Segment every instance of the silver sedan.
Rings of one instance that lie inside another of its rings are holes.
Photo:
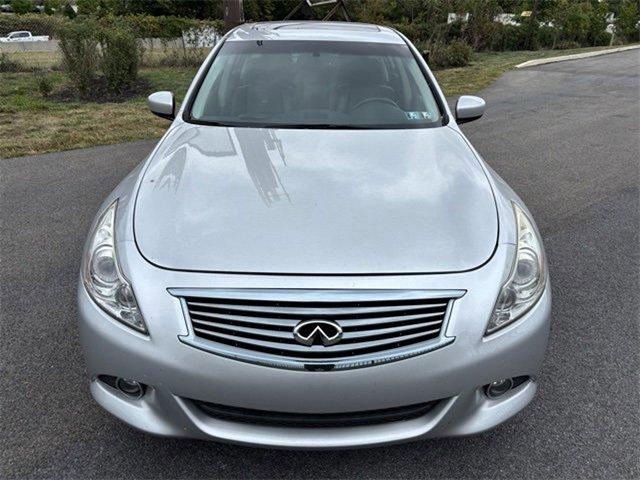
[[[406,38],[392,29],[371,25],[318,22],[286,22],[244,25],[228,33],[206,59],[178,110],[171,92],[159,92],[148,97],[152,112],[173,122],[152,153],[104,200],[87,240],[78,293],[80,326],[92,395],[101,406],[130,425],[150,433],[284,448],[335,448],[384,444],[432,437],[474,434],[494,427],[523,409],[533,398],[549,332],[551,297],[545,255],[537,228],[522,201],[482,159],[458,127],[483,115],[485,104],[479,97],[462,96],[452,113],[425,60]]]

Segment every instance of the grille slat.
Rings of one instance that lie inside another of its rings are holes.
[[[341,343],[332,347],[314,346],[309,347],[293,343],[287,344],[254,339],[250,339],[214,332],[210,332],[198,328],[194,328],[195,331],[227,344],[243,346],[265,352],[270,352],[297,358],[341,358],[345,356],[350,356],[357,355],[360,350],[363,353],[370,353],[376,351],[385,350],[391,347],[405,345],[407,341],[418,340],[423,340],[429,338],[439,330],[433,330],[405,336],[401,338],[390,339],[386,342],[378,341],[362,342],[355,344],[349,344]]]
[[[298,362],[305,367],[309,365],[336,365],[342,362],[351,365],[370,365],[401,358],[409,351],[414,352],[427,351],[446,339],[442,338],[442,330],[451,301],[462,294],[455,291],[437,297],[424,291],[370,290],[266,290],[253,290],[213,291],[210,297],[206,291],[190,291],[173,293],[184,299],[186,310],[190,318],[193,334],[199,346],[211,351],[238,359],[288,368],[290,364]],[[334,322],[342,328],[342,338],[335,345],[325,346],[318,343],[310,346],[299,344],[294,337],[293,329],[304,320],[321,320]]]
[[[204,312],[198,311],[192,311],[189,313],[193,316],[202,316],[210,318],[214,318],[219,321],[241,322],[247,324],[254,324],[263,328],[269,329],[275,327],[285,327],[291,329],[299,322],[291,318],[287,320],[283,319],[268,319],[253,317],[247,317]]]
[[[246,327],[214,322],[199,320],[191,318],[194,324],[194,328],[199,326],[203,331],[207,331],[206,328],[209,327],[213,329],[218,329],[234,333],[232,332],[244,333],[250,335],[259,335],[272,337],[293,342],[294,341],[290,330],[288,331],[268,330],[257,328]]]
[[[300,317],[288,319],[233,315],[218,313],[205,312],[198,310],[193,310],[190,312],[192,316],[202,316],[216,319],[220,321],[226,321],[250,323],[262,326],[259,328],[271,328],[275,326],[282,327],[293,327],[302,320],[313,319],[322,319],[339,321],[346,326],[354,326],[379,325],[389,323],[403,322],[435,317],[442,317],[446,311],[443,307],[442,311],[430,312],[411,315],[397,315],[369,318],[356,318],[353,316],[350,318],[337,318],[329,312],[324,314],[301,318]]]
[[[356,319],[352,320],[350,319],[340,320],[339,323],[345,327],[353,327],[370,326],[373,328],[380,328],[387,324],[393,324],[411,322],[419,320],[435,318],[444,316],[445,310],[444,308],[442,312],[434,312],[415,315],[394,316],[366,319]],[[329,315],[327,318],[332,319]]]
[[[430,327],[436,331],[439,331],[442,320],[437,320],[437,321],[414,323],[398,327],[390,327],[371,330],[367,330],[351,331],[346,328],[344,330],[343,341],[351,340],[352,339],[357,340],[364,339],[375,336],[376,337],[384,335],[393,336],[399,336],[410,330],[423,329],[426,327]]]
[[[205,334],[215,332],[230,335],[237,335],[242,337],[259,339],[278,342],[296,344],[291,331],[266,330],[258,328],[253,328],[201,320],[192,318],[194,328],[197,332]],[[424,327],[433,327],[438,326],[438,328],[432,328],[429,333],[439,332],[439,326],[443,320],[436,321],[419,323],[413,323],[406,325],[370,330],[350,331],[345,328],[342,343],[350,343],[361,342],[368,339],[374,339],[392,338],[406,335],[415,331],[414,333],[423,332]]]
[[[446,308],[446,303],[438,303],[430,305],[410,305],[390,306],[374,307],[318,308],[291,307],[291,306],[284,307],[276,306],[271,307],[259,306],[226,304],[221,302],[213,303],[193,302],[189,301],[188,306],[197,310],[197,307],[227,312],[231,314],[241,314],[251,312],[256,312],[256,316],[263,315],[271,316],[280,315],[295,315],[298,319],[309,316],[326,315],[329,309],[331,314],[336,316],[345,315],[351,315],[355,314],[360,315],[395,312],[410,312],[414,310],[420,310],[428,308]]]
[[[356,345],[340,343],[330,347],[326,347],[319,345],[307,346],[292,342],[285,345],[275,342],[264,340],[252,339],[251,341],[257,346],[268,348],[273,348],[285,350],[299,354],[314,353],[326,354],[329,350],[332,355],[356,349],[383,346],[380,341],[366,341],[360,342]],[[439,329],[433,329],[426,332],[421,332],[408,335],[403,337],[403,340],[419,337],[439,331]],[[222,333],[212,332],[211,335],[229,340],[237,340],[238,336]],[[209,333],[206,330],[198,329],[199,331]],[[396,339],[389,339],[392,344]]]

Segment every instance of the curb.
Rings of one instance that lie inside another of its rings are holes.
[[[527,61],[519,64],[514,67],[517,69],[564,61],[586,58],[621,52],[629,50],[640,49],[640,45],[633,45],[629,46],[621,47],[611,49],[595,51],[583,53],[552,57]]]

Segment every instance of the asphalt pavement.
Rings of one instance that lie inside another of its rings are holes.
[[[75,290],[83,241],[100,201],[132,167],[146,156],[155,142],[141,142],[0,161],[0,478],[582,478],[640,478],[640,415],[639,270],[640,52],[633,51],[509,72],[482,93],[489,107],[483,119],[464,127],[474,145],[496,171],[520,194],[534,215],[542,232],[549,258],[554,297],[553,324],[538,395],[528,408],[495,430],[473,437],[435,440],[372,449],[320,452],[266,450],[197,441],[157,438],[135,431],[104,412],[90,399],[76,327]]]

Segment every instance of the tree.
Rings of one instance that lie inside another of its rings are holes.
[[[48,15],[51,15],[61,10],[61,6],[62,4],[61,0],[44,0],[43,5],[44,9],[44,13]]]
[[[237,26],[245,22],[244,21],[243,0],[225,0],[223,4],[223,8],[224,32],[228,31]]]
[[[11,8],[15,14],[23,14],[30,13],[34,8],[34,0],[11,0]]]
[[[537,34],[539,27],[539,2],[534,1],[530,16],[523,19],[521,28],[525,31],[524,39],[525,39],[523,47],[527,50],[536,50],[538,47],[537,38]]]
[[[100,7],[100,0],[76,0],[76,4],[78,9],[78,14],[83,15],[91,15],[96,13]]]
[[[639,36],[638,23],[640,20],[640,13],[637,2],[633,1],[628,1],[621,5],[618,16],[615,23],[617,36],[618,35],[629,41],[639,41]]]
[[[557,3],[553,13],[553,22],[559,30],[562,40],[569,42],[575,42],[579,44],[586,44],[588,39],[591,23],[591,16],[593,8],[590,2],[582,2],[578,3],[570,0],[559,0]]]
[[[489,46],[492,42],[498,28],[498,24],[493,20],[496,15],[502,11],[497,0],[467,0],[459,4],[460,13],[469,13],[470,15],[468,22],[462,25],[463,33],[469,44],[476,50],[482,50]]]
[[[593,5],[589,17],[589,27],[588,38],[587,40],[590,45],[597,46],[610,44],[611,36],[606,30],[607,26],[607,22],[606,18],[609,11],[609,7],[607,2],[598,2]]]

